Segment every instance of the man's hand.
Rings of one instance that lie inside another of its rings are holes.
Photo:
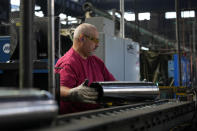
[[[88,80],[86,80],[86,81],[77,87],[73,88],[69,90],[69,97],[71,101],[73,101],[82,102],[95,104],[98,97],[98,92],[94,89],[87,86],[88,84]]]

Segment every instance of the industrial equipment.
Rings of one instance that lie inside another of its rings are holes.
[[[140,71],[139,52],[139,45],[138,43],[133,41],[130,39],[125,39],[118,37],[99,32],[99,36],[100,44],[96,51],[95,50],[95,55],[102,59],[109,70],[114,76],[117,80],[122,81],[140,81]],[[118,63],[117,61],[118,59]]]
[[[172,129],[181,129],[177,127],[183,127],[187,124],[191,129],[192,125],[191,124],[194,119],[195,109],[195,102],[182,102],[167,100],[160,100],[158,101],[150,102],[146,102],[130,105],[121,106],[117,107],[113,107],[105,109],[101,109],[84,112],[58,116],[57,120],[53,126],[49,128],[45,128],[39,129],[45,131],[52,131],[54,130],[59,131],[64,130],[68,131],[72,130],[99,131],[116,131],[125,130],[123,131],[138,130],[142,131],[146,130],[155,131],[161,130],[159,131],[166,131]]]
[[[10,58],[10,53],[9,55],[10,51],[10,36],[0,36],[0,62],[5,62],[9,60]]]
[[[23,129],[27,128],[38,127],[42,125],[50,124],[54,119],[56,116],[58,111],[58,107],[52,96],[47,92],[34,89],[27,89],[23,90],[15,89],[9,89],[3,88],[5,89],[0,89],[0,129],[4,128],[8,129],[13,128],[11,129],[19,128],[23,128]]]

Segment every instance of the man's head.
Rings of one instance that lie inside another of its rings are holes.
[[[74,34],[73,48],[83,57],[86,58],[91,55],[98,46],[99,45],[99,41],[98,39],[99,35],[97,30],[95,26],[87,23],[84,23],[80,25],[75,29]]]

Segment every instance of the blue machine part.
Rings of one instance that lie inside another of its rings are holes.
[[[181,66],[182,82],[182,86],[188,86],[190,81],[190,63],[188,59],[186,57],[182,56],[181,59]],[[174,86],[179,86],[179,71],[178,60],[178,56],[176,53],[173,58],[174,64]]]
[[[0,62],[5,62],[9,60],[10,58],[10,36],[0,36]]]
[[[168,63],[168,78],[172,78],[170,77],[174,78],[174,61],[173,60],[169,60]]]

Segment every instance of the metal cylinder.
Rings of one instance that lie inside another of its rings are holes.
[[[54,20],[54,10],[55,6],[54,4],[54,0],[48,0],[48,68],[49,72],[48,77],[48,88],[49,92],[53,94],[54,96],[55,94],[55,75],[54,71],[55,55],[55,35],[54,31],[55,33]]]
[[[1,89],[0,92],[0,129],[3,127],[10,128],[30,126],[38,126],[50,123],[54,120],[57,114],[58,108],[58,107],[55,101],[53,100],[52,95],[45,91],[36,90],[32,89],[25,90],[9,89],[11,90],[5,89]]]
[[[19,86],[21,89],[24,88],[32,88],[33,84],[33,71],[32,50],[32,45],[33,23],[34,5],[34,4],[33,0],[28,0],[30,1],[25,0],[21,0],[20,9],[20,13],[21,25],[22,25],[20,29],[20,47],[19,45],[20,51],[19,55],[20,60],[19,73]]]
[[[150,82],[136,82],[120,81],[116,81],[114,82],[100,82],[92,83],[90,86],[97,89],[96,90],[99,92],[99,97],[109,97],[124,98],[130,100],[138,100],[136,99],[145,100],[154,100],[159,94],[159,90],[158,86],[157,86]]]

